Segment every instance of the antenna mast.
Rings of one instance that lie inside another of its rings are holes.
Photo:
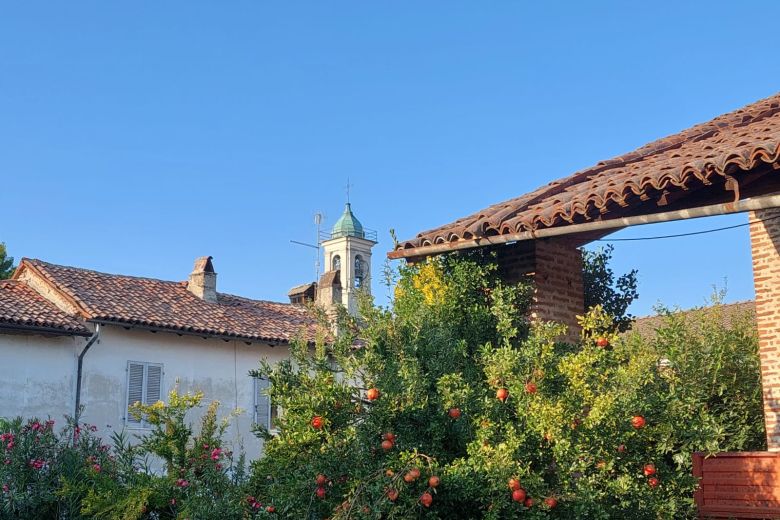
[[[321,242],[320,238],[321,234],[321,226],[323,219],[323,214],[320,212],[316,212],[314,218],[316,229],[315,242],[317,246],[316,252],[315,269],[315,282],[319,282],[321,263],[320,264],[321,257]]]
[[[290,240],[291,243],[315,249],[316,250],[315,269],[315,282],[319,281],[320,271],[321,266],[320,262],[321,250],[321,240],[320,238],[321,226],[324,216],[320,211],[314,214],[314,221],[316,229],[315,245],[308,243],[294,240]]]

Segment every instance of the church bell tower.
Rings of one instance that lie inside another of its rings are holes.
[[[375,231],[365,229],[353,213],[350,203],[346,203],[344,211],[329,233],[323,233],[321,240],[324,256],[325,273],[319,281],[317,293],[317,302],[326,307],[341,303],[353,316],[357,313],[357,291],[364,291],[370,294],[371,286],[371,249],[377,243]]]

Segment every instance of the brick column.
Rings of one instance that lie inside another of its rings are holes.
[[[570,342],[578,342],[581,330],[575,317],[584,313],[584,291],[582,258],[580,250],[564,240],[545,239],[519,242],[496,249],[499,265],[503,278],[513,283],[525,279],[533,283],[534,297],[531,309],[531,319],[543,321],[553,321],[567,325],[567,334],[560,339]]]
[[[756,304],[756,317],[759,339],[759,353],[760,357],[765,421],[768,449],[772,451],[780,451],[780,208],[752,211],[750,215],[750,233]]]

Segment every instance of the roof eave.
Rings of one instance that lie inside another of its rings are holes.
[[[289,345],[290,341],[283,338],[273,338],[255,337],[236,335],[212,333],[205,331],[198,331],[188,330],[172,327],[166,327],[143,324],[128,320],[108,319],[91,319],[87,322],[104,325],[110,325],[128,328],[133,328],[155,332],[164,332],[176,334],[182,336],[191,336],[204,338],[219,339],[226,341],[237,341],[255,343],[262,343],[271,346],[280,346]]]
[[[629,226],[736,213],[761,209],[780,207],[780,194],[774,194],[737,201],[679,210],[638,215],[541,229],[534,231],[528,231],[430,245],[413,248],[399,249],[389,252],[387,256],[391,259],[417,259],[455,251],[500,244],[559,236],[569,236],[596,231],[613,230]]]
[[[49,336],[70,336],[89,337],[93,333],[86,329],[82,330],[71,330],[55,327],[32,325],[28,325],[12,323],[0,323],[0,333],[12,333],[41,334]]]

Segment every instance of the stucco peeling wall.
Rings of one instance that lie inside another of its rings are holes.
[[[144,429],[126,427],[127,377],[127,361],[163,364],[163,401],[178,379],[180,392],[201,390],[206,394],[201,408],[190,414],[189,419],[196,424],[212,400],[221,401],[220,417],[227,415],[237,407],[244,411],[232,420],[225,439],[226,446],[236,451],[243,449],[249,459],[257,458],[261,452],[261,442],[251,432],[253,418],[254,384],[247,372],[256,367],[262,356],[274,363],[289,356],[287,347],[271,347],[267,345],[210,339],[160,332],[156,333],[113,326],[102,326],[100,339],[85,356],[82,387],[83,421],[95,425],[105,439],[113,432],[127,429],[131,437],[145,433]],[[74,413],[76,358],[85,343],[85,339],[0,335],[0,376],[0,416],[50,416],[61,421],[62,415]]]
[[[29,417],[52,418],[59,424],[63,424],[63,415],[72,415],[74,409],[77,348],[84,343],[84,339],[71,337],[47,337],[30,334],[0,334],[0,417],[11,418],[19,416]]]

